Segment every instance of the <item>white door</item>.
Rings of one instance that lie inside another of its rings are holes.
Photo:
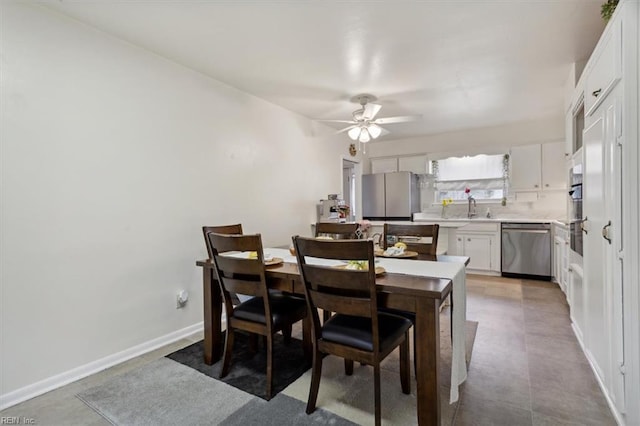
[[[605,222],[602,234],[604,249],[604,274],[609,284],[608,291],[610,297],[607,308],[611,338],[611,347],[609,356],[611,371],[610,370],[612,396],[617,407],[621,412],[625,412],[624,383],[624,376],[620,371],[620,366],[624,365],[623,308],[622,279],[623,259],[617,255],[622,252],[622,202],[623,198],[622,163],[622,146],[617,143],[620,132],[620,119],[618,107],[618,89],[615,90],[601,106],[605,119],[605,131],[604,144],[606,168],[605,173]]]
[[[606,380],[605,372],[608,361],[607,351],[610,346],[606,320],[607,316],[605,310],[608,296],[605,272],[605,250],[604,241],[600,232],[605,223],[605,212],[604,173],[606,165],[604,157],[604,116],[600,115],[595,120],[584,132],[584,183],[583,196],[586,234],[584,236],[584,263],[585,267],[584,276],[585,298],[585,341],[587,349],[593,359],[598,374],[602,380]]]
[[[342,180],[343,184],[343,198],[348,206],[350,206],[350,216],[345,219],[349,222],[355,221],[356,209],[356,182],[355,165],[356,163],[343,159],[343,176]]]

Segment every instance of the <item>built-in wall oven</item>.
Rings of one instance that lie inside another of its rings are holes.
[[[570,208],[570,246],[572,250],[582,257],[583,253],[583,234],[582,227],[584,219],[583,218],[583,166],[581,161],[575,161],[570,173],[570,179],[571,187],[569,191],[569,195],[571,199]]]

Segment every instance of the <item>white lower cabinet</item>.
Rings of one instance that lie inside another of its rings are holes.
[[[568,289],[569,247],[569,235],[567,227],[563,225],[554,224],[554,231],[553,262],[553,276],[556,282],[569,299]]]
[[[501,269],[500,260],[500,225],[497,223],[474,223],[458,228],[455,234],[455,247],[457,255],[467,256],[471,259],[467,268],[468,269],[480,272],[499,273]]]
[[[582,345],[584,344],[583,338],[584,322],[584,296],[583,273],[582,267],[576,264],[571,264],[569,268],[569,282],[571,298],[570,317],[572,321],[574,330],[577,337]]]

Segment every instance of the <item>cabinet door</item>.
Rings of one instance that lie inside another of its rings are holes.
[[[556,143],[548,143],[542,144],[541,160],[542,162],[542,189],[566,189],[567,187],[568,172],[564,150],[565,146],[564,142],[558,142]]]
[[[533,145],[511,147],[510,162],[510,188],[512,191],[525,190],[539,190],[541,186],[541,148],[539,144]]]
[[[492,251],[492,237],[488,235],[473,235],[469,234],[459,236],[463,240],[464,248],[464,255],[470,257],[470,262],[468,266],[471,269],[484,270],[488,271],[492,269],[491,255]]]
[[[553,276],[556,282],[556,283],[560,284],[561,280],[561,270],[562,260],[561,248],[563,244],[562,240],[557,236],[554,238],[553,261],[554,265],[553,266]]]
[[[427,174],[427,155],[420,155],[418,156],[414,156],[398,157],[398,171],[407,171],[412,172],[418,174]]]
[[[398,160],[396,156],[392,158],[371,158],[371,173],[377,173],[398,172]]]
[[[570,317],[574,326],[575,333],[580,342],[584,341],[583,337],[584,323],[584,299],[583,276],[582,269],[576,264],[571,264],[569,271],[570,275],[569,278],[571,290],[570,289],[571,296]]]

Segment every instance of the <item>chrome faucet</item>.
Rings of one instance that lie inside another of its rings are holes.
[[[469,196],[468,199],[468,218],[472,218],[476,216],[476,199],[471,196]],[[473,206],[472,208],[472,204],[473,202]]]

